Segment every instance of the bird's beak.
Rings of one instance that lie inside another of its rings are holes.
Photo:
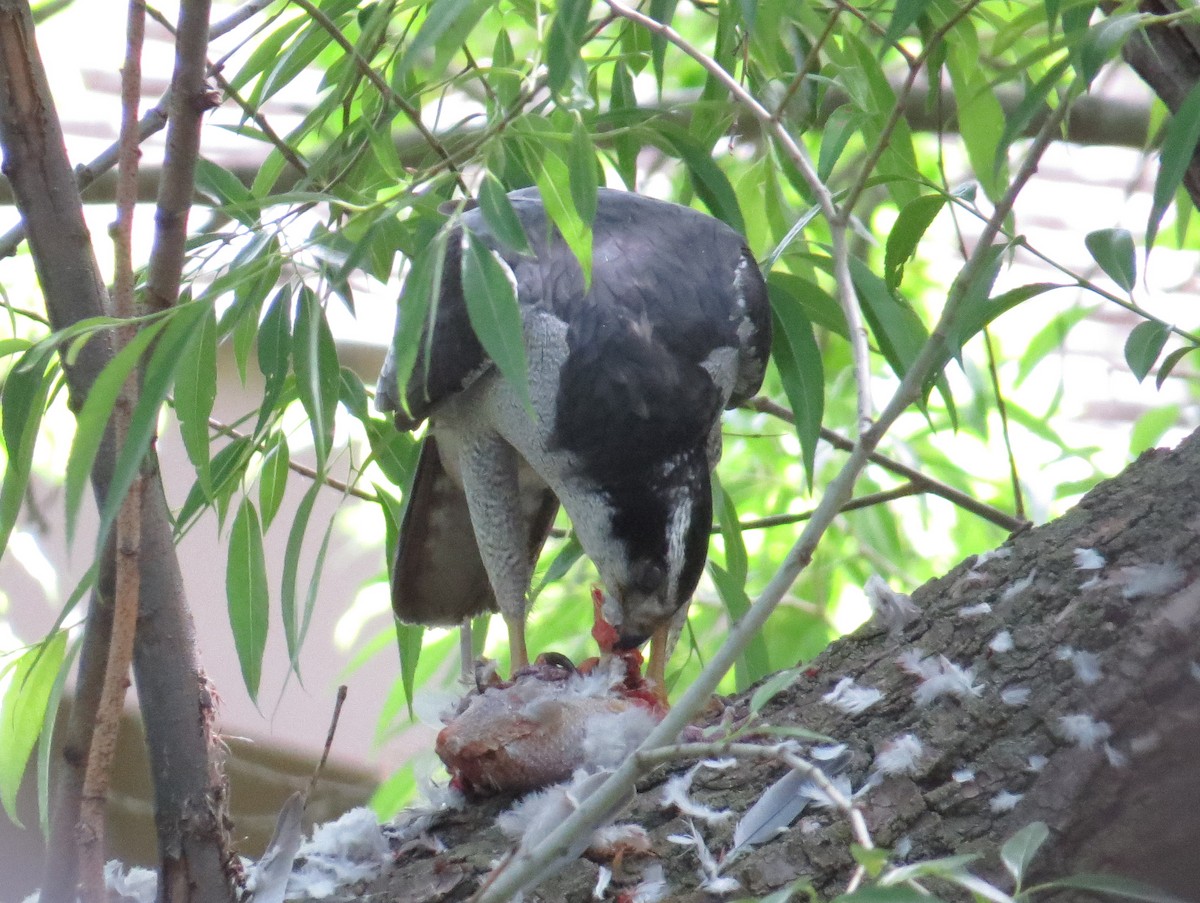
[[[649,638],[649,634],[632,634],[620,633],[614,647],[618,651],[625,651],[634,649],[643,645]]]

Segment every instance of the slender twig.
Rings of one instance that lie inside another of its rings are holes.
[[[1001,423],[1001,433],[1008,461],[1011,484],[1013,493],[1015,514],[1024,520],[1025,512],[1020,476],[1011,436],[1010,420],[1008,415],[1007,404],[1000,382],[997,363],[990,330],[986,327],[981,331],[987,358],[989,380],[995,400]]]
[[[251,0],[224,19],[212,24],[209,30],[209,41],[214,40],[233,30],[272,4],[276,0]]]
[[[846,503],[841,509],[841,513],[845,513],[928,492],[927,487],[910,482],[894,488],[858,497]],[[774,515],[738,521],[739,532],[784,526],[803,522],[812,518],[814,512],[810,510],[802,513]],[[718,534],[722,531],[720,525],[713,525],[712,534]]]
[[[972,0],[964,4],[926,40],[920,53],[909,61],[909,71],[901,87],[888,118],[859,171],[859,175],[847,193],[842,209],[843,215],[849,217],[883,154],[889,146],[891,136],[904,115],[907,97],[913,92],[918,77],[930,55],[942,47],[942,38],[978,5],[979,0]]]
[[[316,470],[301,463],[289,460],[289,469],[314,481],[318,481],[346,495],[350,495],[367,501],[378,502],[377,496],[327,474],[321,474]],[[249,435],[238,430],[232,426],[214,418],[210,417],[207,422],[210,429],[231,439],[248,439]],[[255,447],[260,451],[265,450],[265,445],[260,443]]]
[[[309,0],[289,0],[302,9],[320,25],[351,59],[360,72],[376,89],[387,100],[402,111],[430,146],[442,159],[453,175],[464,195],[469,191],[460,172],[446,148],[424,123],[417,108],[392,89],[361,55],[332,20],[325,13]]]
[[[336,732],[342,708],[347,696],[347,685],[339,685],[336,696],[334,709],[331,719],[321,757],[312,774],[305,792],[305,801],[311,801],[313,791],[328,759]]]
[[[307,166],[300,158],[296,150],[289,145],[278,135],[260,110],[250,105],[221,73],[221,66],[206,60],[206,68],[209,75],[224,94],[235,102],[248,118],[255,122],[265,136],[276,148],[289,164],[302,174],[307,173]],[[153,7],[147,6],[147,14],[174,37],[176,34],[174,25],[162,12]],[[214,32],[210,28],[210,40]]]
[[[835,280],[838,300],[847,323],[851,346],[858,402],[858,428],[864,431],[870,424],[874,408],[871,393],[868,338],[849,267],[849,250],[846,238],[848,219],[838,208],[830,191],[820,178],[808,152],[791,134],[780,117],[766,109],[745,87],[714,59],[701,51],[668,26],[615,0],[604,0],[615,14],[638,24],[663,38],[693,59],[728,90],[733,97],[750,111],[776,140],[800,173],[812,192],[830,228]]]
[[[814,554],[818,542],[850,495],[858,476],[881,439],[902,413],[922,397],[924,387],[944,358],[946,342],[970,285],[985,263],[989,249],[1018,196],[1030,177],[1070,105],[1065,103],[1052,113],[1030,146],[1022,165],[983,231],[981,240],[952,287],[937,324],[876,422],[860,435],[846,463],[828,486],[812,518],[754,604],[731,629],[726,640],[676,704],[640,746],[639,751],[672,744],[709,697],[765,623]],[[608,779],[538,845],[519,854],[478,899],[479,903],[500,903],[539,881],[546,866],[565,853],[576,839],[595,828],[646,769],[635,754],[620,765]]]
[[[139,604],[142,482],[140,475],[133,480],[120,508],[116,523],[114,599],[106,601],[113,605],[113,623],[100,701],[88,755],[79,812],[80,870],[84,899],[90,903],[102,903],[106,898],[104,824],[106,805],[134,647]],[[111,229],[114,246],[115,272],[113,315],[129,319],[135,317],[132,228],[137,195],[138,150],[138,108],[141,86],[141,59],[145,26],[145,9],[140,0],[130,0],[127,23],[126,52],[122,72],[122,114],[119,143],[116,220]],[[138,374],[129,375],[114,407],[113,422],[117,447],[124,446],[138,395]],[[118,346],[123,346],[138,334],[136,323],[118,329]]]
[[[909,466],[878,453],[871,453],[869,460],[889,471],[910,481],[923,491],[942,498],[1010,532],[1028,527],[1028,522],[981,502],[964,492],[935,479]],[[756,397],[745,404],[746,408],[767,413],[794,425],[795,419],[791,411],[765,397]],[[840,450],[850,452],[855,443],[832,430],[822,427],[820,434],[822,439]]]

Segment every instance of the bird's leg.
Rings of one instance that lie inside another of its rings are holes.
[[[466,618],[460,626],[460,656],[461,680],[467,687],[475,685],[475,673],[472,628],[472,622],[470,618]]]
[[[665,708],[669,706],[665,678],[665,671],[670,652],[671,643],[669,638],[670,628],[669,624],[664,624],[655,630],[651,637],[649,658],[646,670],[646,680],[651,684],[653,691]]]
[[[491,433],[464,444],[460,452],[460,472],[480,555],[509,634],[511,667],[513,671],[528,664],[524,630],[529,586],[532,568],[521,504],[517,452],[497,435]]]

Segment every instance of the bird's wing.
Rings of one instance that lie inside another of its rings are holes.
[[[455,625],[483,612],[496,610],[495,598],[479,552],[465,494],[443,467],[435,437],[426,435],[407,499],[392,575],[393,611],[406,623]],[[527,530],[527,548],[530,564],[536,563],[554,520],[559,502],[545,486],[522,486],[523,521]]]

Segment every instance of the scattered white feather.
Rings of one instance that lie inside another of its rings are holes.
[[[1192,678],[1200,683],[1200,663],[1193,661],[1189,663],[1189,672]]]
[[[739,764],[739,760],[735,757],[726,757],[717,759],[706,759],[699,762],[702,767],[714,770],[726,770]]]
[[[1136,756],[1151,752],[1158,748],[1161,742],[1161,737],[1157,731],[1152,730],[1134,737],[1129,742],[1129,746],[1131,754]]]
[[[1024,794],[1001,791],[991,798],[989,802],[989,809],[994,813],[1000,813],[1012,811],[1024,796]]]
[[[936,664],[932,659],[927,657],[922,649],[914,646],[903,651],[895,660],[898,667],[904,672],[924,679],[936,673],[938,669]]]
[[[1039,754],[1031,754],[1027,760],[1027,771],[1035,773],[1042,771],[1049,761],[1046,756]]]
[[[882,692],[875,688],[857,685],[853,677],[844,677],[836,684],[834,688],[822,697],[826,703],[848,714],[859,714],[878,702],[883,696]]]
[[[418,792],[430,809],[437,810],[460,810],[466,807],[466,798],[462,791],[448,783],[440,784],[427,777],[418,780]]]
[[[892,848],[893,857],[895,861],[903,861],[912,853],[913,843],[912,837],[906,834],[897,839]]]
[[[297,864],[288,883],[288,896],[320,899],[331,896],[347,885],[375,877],[390,858],[390,848],[373,811],[365,806],[348,811],[338,819],[315,828],[310,840],[301,846],[297,854]]]
[[[1070,646],[1064,645],[1057,648],[1055,655],[1058,660],[1069,662],[1072,666],[1076,679],[1085,685],[1090,686],[1098,682],[1102,676],[1099,657],[1094,653],[1075,649]]]
[[[983,566],[992,560],[997,559],[1005,559],[1011,557],[1011,549],[1004,547],[986,551],[977,555],[973,567],[978,568]]]
[[[972,768],[961,768],[952,773],[953,780],[958,783],[967,783],[975,779],[976,773]]]
[[[1006,653],[1012,651],[1015,646],[1013,636],[1009,630],[1003,629],[994,636],[989,643],[988,647],[993,653],[1000,654]]]
[[[918,706],[926,706],[942,696],[952,696],[962,699],[979,696],[984,687],[974,683],[975,675],[972,668],[964,668],[952,662],[944,656],[938,655],[936,661],[937,671],[924,678],[914,691],[913,696]]]
[[[121,903],[154,903],[157,893],[157,873],[149,869],[134,866],[127,869],[119,860],[109,860],[104,867],[104,877],[106,886],[111,893],[110,899],[114,898]],[[37,903],[40,894],[36,893],[27,899]]]
[[[847,749],[847,745],[843,743],[837,744],[828,744],[815,746],[811,749],[809,754],[810,758],[819,761],[829,761],[839,758]]]
[[[768,787],[750,809],[746,811],[735,827],[732,847],[729,853],[730,858],[743,849],[768,841],[782,831],[786,830],[812,799],[808,792],[813,784],[798,771],[790,770]]]
[[[838,801],[821,787],[814,784],[807,791],[813,801],[815,807],[825,809],[838,808]],[[858,794],[853,792],[849,775],[845,774],[830,776],[830,783],[843,799],[850,799],[862,793],[861,789]]]
[[[959,617],[966,619],[973,619],[988,614],[992,611],[992,607],[990,603],[986,602],[981,602],[973,605],[961,607],[958,612]]]
[[[1091,548],[1075,548],[1074,553],[1075,567],[1079,570],[1089,571],[1102,569],[1106,563],[1104,556],[1096,550]]]
[[[1134,599],[1149,596],[1160,596],[1172,591],[1184,582],[1186,574],[1174,563],[1158,563],[1154,564],[1128,566],[1121,568],[1122,580],[1124,584],[1123,595],[1125,599]]]
[[[1031,689],[1024,686],[1011,686],[1003,688],[1000,693],[1001,701],[1006,705],[1016,707],[1023,706],[1028,703],[1031,693]]]
[[[615,859],[618,855],[634,853],[645,855],[652,852],[652,846],[648,833],[640,825],[629,823],[619,823],[599,828],[593,834],[588,849],[596,858],[607,859]]]
[[[896,591],[879,574],[872,574],[865,583],[864,590],[868,603],[877,620],[890,631],[898,631],[921,615],[920,610],[912,601],[909,595]]]
[[[596,884],[593,889],[592,896],[593,900],[603,900],[612,878],[612,870],[606,866],[600,865]]]
[[[1037,568],[1033,568],[1028,575],[1010,584],[1003,592],[1000,599],[1001,602],[1008,602],[1023,592],[1031,586],[1036,578],[1037,574]]]
[[[734,878],[721,875],[721,864],[709,849],[703,837],[690,820],[688,824],[690,833],[686,835],[678,834],[668,836],[669,842],[692,847],[696,854],[699,862],[698,874],[701,879],[701,889],[714,894],[725,894],[734,892],[740,889],[740,883]]]
[[[661,801],[662,808],[675,808],[685,817],[696,818],[709,823],[726,821],[733,814],[727,809],[717,810],[692,799],[689,794],[694,777],[701,765],[697,764],[686,772],[672,776],[664,785]]]
[[[1105,582],[1098,574],[1094,574],[1090,578],[1079,585],[1079,590],[1090,590],[1096,588],[1105,584]]]
[[[615,768],[627,759],[630,753],[640,745],[658,723],[658,719],[649,711],[641,706],[630,706],[616,712],[600,714],[588,720],[582,740],[583,759],[581,766],[590,770]]]
[[[306,798],[302,792],[295,792],[286,801],[278,814],[274,831],[262,855],[246,869],[246,884],[256,903],[283,903],[296,856],[304,841],[303,820]]]
[[[1103,750],[1110,766],[1114,768],[1123,768],[1127,766],[1129,762],[1129,757],[1106,741],[1103,746]]]
[[[631,890],[629,898],[630,903],[660,903],[669,897],[669,889],[663,867],[660,863],[653,863],[644,871],[642,881]]]
[[[876,756],[873,764],[877,771],[885,775],[914,775],[917,771],[925,750],[922,743],[912,732],[895,737],[888,741]]]
[[[1112,734],[1112,728],[1105,722],[1095,720],[1091,715],[1084,713],[1075,713],[1062,716],[1058,719],[1059,732],[1062,737],[1077,746],[1084,749],[1092,749],[1099,743],[1106,741]]]

